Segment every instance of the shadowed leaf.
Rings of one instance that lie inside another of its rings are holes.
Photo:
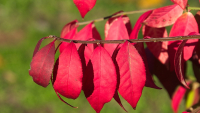
[[[175,70],[177,77],[182,84],[187,88],[189,88],[186,83],[185,80],[184,75],[183,77],[184,69],[184,63],[182,54],[183,52],[184,45],[186,44],[187,40],[186,40],[182,41],[182,42],[179,46],[175,54],[174,64],[175,66]]]
[[[53,68],[54,63],[55,47],[55,43],[54,45],[55,39],[54,41],[50,43],[38,51],[34,56],[31,62],[31,70],[30,68],[29,73],[32,77],[35,83],[44,87],[46,87],[50,84],[49,83],[51,76]]]
[[[162,89],[160,88],[157,86],[156,86],[154,82],[151,74],[149,70],[148,62],[146,56],[145,49],[144,48],[144,44],[142,43],[137,43],[134,45],[138,52],[142,58],[145,65],[146,75],[146,79],[145,86],[148,87],[158,89]]]

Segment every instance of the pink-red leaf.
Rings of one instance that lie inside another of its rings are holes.
[[[192,13],[191,12],[187,12],[183,14],[177,19],[177,20],[174,24],[171,30],[169,35],[170,37],[177,36],[185,36],[192,32],[194,32],[198,33],[198,26],[196,21]]]
[[[80,58],[74,43],[72,41],[63,51],[60,55],[59,58],[59,63],[57,72],[56,79],[54,83],[54,87],[55,91],[64,96],[68,98],[75,99],[78,97],[81,91],[82,87],[82,79],[83,75],[82,70],[82,66]]]
[[[79,27],[75,24],[79,21],[75,20],[69,23],[64,26],[61,32],[61,38],[64,38],[69,39],[65,37],[70,31],[76,27]]]
[[[188,12],[184,13],[181,17],[179,17],[175,23],[172,28],[169,36],[171,37],[178,36],[186,36],[190,34],[191,35],[193,35],[189,33],[195,32],[193,33],[198,33],[198,26],[196,21],[192,13]],[[182,42],[180,41],[169,41],[168,46],[169,59],[171,67],[170,68],[172,71],[174,68],[174,59],[175,53],[178,47],[178,45]],[[195,44],[195,43],[199,40],[195,39],[197,40],[188,40],[186,45],[189,45],[184,47],[183,57],[186,62],[189,58],[191,58],[194,48]]]
[[[161,63],[166,64],[168,60],[168,51],[167,53],[168,46],[168,42],[164,41],[166,42],[148,42],[146,43],[148,48],[149,48],[149,49],[158,60],[159,58],[159,60]],[[149,38],[151,37],[156,38],[167,37],[168,35],[166,30],[163,26],[163,28],[153,28],[146,25],[147,26],[143,26],[142,33],[143,31],[143,37],[145,38]]]
[[[40,47],[43,40],[47,38],[48,37],[44,37],[40,39],[37,44],[35,48],[33,54],[33,58],[35,55],[38,51]]]
[[[94,51],[90,61],[89,62],[87,66],[86,73],[86,78],[83,85],[85,86],[83,87],[84,93],[91,106],[94,108],[97,113],[99,113],[103,107],[105,103],[109,102],[113,97],[115,92],[117,83],[117,79],[116,70],[113,62],[110,55],[109,54],[103,47],[99,46],[94,50]]]
[[[119,90],[118,90],[122,97],[135,109],[138,102],[142,93],[143,88],[145,85],[146,78],[145,67],[144,63],[141,56],[140,56],[138,52],[132,44],[126,41],[122,46],[118,53],[116,58],[118,66],[119,66],[120,74],[120,81]]]
[[[173,95],[171,103],[173,111],[176,113],[178,112],[178,108],[181,102],[181,101],[183,98],[186,92],[186,89],[184,87],[180,86],[179,86]]]
[[[93,23],[92,21],[91,23],[87,25],[76,34],[74,38],[76,40],[95,40],[93,39],[101,40],[101,38],[98,32]],[[81,44],[76,44],[76,47],[79,48]],[[92,47],[89,49],[93,50],[94,49],[93,46],[89,46]]]
[[[118,18],[115,22],[114,21],[110,28],[108,32],[108,34],[106,38],[104,39],[107,40],[116,40],[129,39],[129,36],[126,28],[124,23],[122,19],[122,17]],[[104,44],[104,47],[108,52],[112,57],[113,52],[114,52],[118,45],[119,44]]]
[[[54,83],[56,79],[57,75],[58,68],[59,64],[59,57],[56,61],[56,62],[54,66],[53,72],[53,76],[51,80],[53,87],[54,85]],[[75,107],[71,105],[62,99],[60,95],[59,96],[58,92],[55,91],[55,88],[54,90],[59,99],[66,104],[74,108],[78,108],[79,107]]]
[[[96,0],[73,0],[74,3],[78,9],[82,17],[83,19],[87,13],[95,6],[96,2]]]
[[[67,33],[64,37],[64,39],[73,39],[77,31],[77,28],[73,28],[72,30]],[[67,42],[62,42],[59,48],[60,53],[62,53],[63,50],[67,47],[69,43]]]
[[[50,43],[41,49],[35,54],[33,58],[30,67],[31,65],[31,70],[30,68],[29,73],[32,77],[35,83],[44,87],[46,87],[50,84],[49,83],[51,76],[53,68],[54,62],[55,49],[55,45],[54,42],[56,41],[54,41]]]
[[[179,5],[175,4],[173,5],[167,6],[155,9],[151,14],[144,22],[145,24],[149,26],[158,28],[163,27],[164,27],[174,24],[178,17],[180,17],[183,11],[183,10]]]
[[[137,39],[138,38],[138,34],[140,29],[142,25],[142,23],[152,12],[152,10],[151,10],[149,11],[148,11],[141,15],[137,21],[131,33],[130,38],[131,39]]]
[[[105,25],[105,29],[104,34],[105,32],[105,38],[106,36],[107,38],[108,32],[111,26],[114,22],[118,20],[119,17],[121,17],[127,29],[129,36],[132,30],[131,23],[129,17],[125,15],[122,16],[119,16],[111,18],[109,18]],[[118,12],[117,12],[114,14],[112,15],[115,15],[123,12],[124,11],[120,11]]]
[[[188,0],[170,0],[174,3],[177,4],[183,9],[185,9],[185,8],[187,5]]]

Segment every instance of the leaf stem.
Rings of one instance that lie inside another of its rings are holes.
[[[77,23],[77,25],[85,25],[90,23],[94,21],[95,22],[103,21],[104,20],[114,17],[125,15],[131,14],[142,13],[153,9],[145,9],[143,10],[137,10],[133,11],[123,12],[116,14],[115,14],[101,18],[93,20],[82,22]]]
[[[61,38],[53,35],[49,35],[51,36],[48,36],[48,38],[53,38],[57,40],[59,40],[65,42],[69,42],[80,43],[84,44],[95,43],[105,44],[105,43],[109,44],[116,43],[125,43],[123,42],[128,41],[132,43],[147,42],[156,42],[171,41],[183,40],[194,39],[200,39],[200,35],[196,35],[184,36],[171,37],[167,37],[163,38],[164,37],[156,38],[141,39],[137,39],[121,40],[95,40],[91,41],[75,40]]]

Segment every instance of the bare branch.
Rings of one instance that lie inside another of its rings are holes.
[[[53,38],[57,40],[59,40],[65,42],[69,42],[80,43],[84,44],[95,43],[105,44],[105,43],[109,44],[110,43],[125,43],[123,42],[128,41],[132,43],[145,42],[156,42],[171,41],[181,40],[196,39],[200,39],[200,35],[196,35],[184,36],[171,37],[167,37],[163,38],[164,37],[157,38],[141,39],[137,39],[121,40],[95,40],[91,41],[77,40],[66,39],[62,38],[52,35],[48,36],[48,38]]]

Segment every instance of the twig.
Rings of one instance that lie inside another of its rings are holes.
[[[110,18],[124,15],[131,14],[142,13],[153,9],[145,9],[143,10],[139,10],[126,12],[122,12],[117,14],[115,14],[101,18],[93,20],[82,22],[77,23],[77,25],[85,25],[90,23],[94,21],[95,22],[97,22],[105,20]]]
[[[181,40],[196,39],[200,39],[200,35],[196,35],[184,36],[171,37],[167,37],[163,38],[164,37],[156,38],[141,39],[137,39],[121,40],[95,40],[91,41],[77,40],[66,39],[62,38],[52,35],[48,36],[48,38],[53,38],[57,40],[59,40],[65,42],[69,42],[80,43],[84,44],[95,43],[105,44],[106,42],[107,44],[111,43],[109,44],[114,43],[125,43],[123,42],[128,41],[132,43],[145,42],[156,42],[171,41]]]
[[[150,10],[154,10],[152,9],[146,9],[142,10],[137,10],[133,11],[123,12],[116,14],[115,14],[101,18],[93,20],[82,22],[77,23],[77,25],[85,25],[90,23],[94,21],[95,22],[103,21],[104,20],[114,17],[125,15],[131,14],[142,13]],[[200,8],[198,7],[187,7],[187,9],[192,10],[200,10]]]

